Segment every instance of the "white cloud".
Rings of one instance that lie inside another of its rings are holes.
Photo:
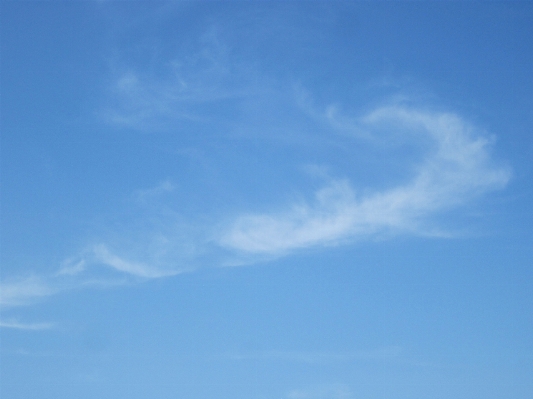
[[[7,328],[21,330],[26,330],[33,331],[53,329],[54,325],[53,323],[22,323],[15,320],[9,320],[3,321],[3,319],[0,323],[0,328]]]
[[[211,117],[203,109],[202,105],[209,104],[214,106],[222,100],[241,98],[248,91],[247,82],[243,82],[243,74],[233,70],[239,68],[236,64],[229,62],[228,48],[220,39],[220,34],[216,27],[210,27],[197,40],[198,50],[184,54],[176,54],[173,58],[161,60],[162,71],[155,74],[151,71],[140,71],[130,67],[117,71],[115,80],[110,88],[111,104],[103,112],[104,119],[114,125],[130,127],[143,130],[157,130],[175,126],[176,121],[202,121]],[[147,53],[147,57],[157,55]]]
[[[291,250],[320,245],[337,244],[343,241],[383,231],[407,231],[420,233],[419,221],[437,211],[462,204],[477,195],[504,187],[510,178],[510,169],[492,164],[489,151],[491,142],[455,114],[423,111],[394,106],[379,108],[359,120],[358,130],[375,130],[380,129],[406,131],[413,135],[412,140],[421,140],[428,137],[434,142],[434,149],[430,150],[418,168],[416,176],[408,183],[380,192],[357,198],[355,191],[347,180],[331,180],[328,185],[316,192],[313,203],[294,204],[285,211],[267,214],[246,214],[238,217],[220,238],[220,244],[225,247],[246,253],[265,254],[281,254]]]
[[[11,282],[2,282],[0,286],[0,306],[5,308],[9,307],[25,305],[33,303],[36,299],[54,294],[55,290],[51,287],[39,277],[35,276],[29,276],[31,277]]]
[[[170,270],[160,270],[143,263],[128,261],[110,252],[108,248],[103,244],[95,245],[92,251],[96,261],[112,268],[118,271],[139,277],[148,278],[155,278],[171,276],[179,273],[178,271]]]
[[[87,266],[87,260],[83,259],[70,258],[63,261],[60,270],[55,274],[58,276],[64,275],[73,276],[81,273],[86,270]]]
[[[142,190],[138,190],[136,193],[136,196],[139,201],[144,202],[160,196],[166,193],[172,192],[175,188],[170,180],[165,180],[160,183],[154,187]]]
[[[42,298],[67,290],[85,286],[111,287],[128,283],[132,276],[149,279],[172,276],[180,273],[180,271],[159,268],[140,262],[135,262],[124,259],[110,251],[106,245],[98,244],[87,250],[82,251],[79,255],[65,260],[57,272],[49,275],[33,275],[29,277],[8,282],[3,281],[0,285],[0,307],[6,308],[29,305]],[[98,272],[94,273],[93,268],[98,265],[103,265],[121,273],[123,279],[103,275]],[[25,325],[15,322],[2,322],[3,327],[26,329],[44,329],[46,325]]]
[[[95,281],[94,276],[88,277],[92,268],[97,265],[103,265],[109,267],[114,270],[131,276],[146,278],[156,278],[170,276],[180,273],[174,270],[163,270],[143,262],[133,261],[127,260],[110,251],[107,245],[103,244],[97,244],[81,252],[78,256],[67,259],[63,262],[61,267],[54,277],[76,277],[83,280],[83,285],[89,281]],[[110,285],[115,285],[117,280],[110,280]],[[101,283],[105,285],[106,280],[101,280]]]

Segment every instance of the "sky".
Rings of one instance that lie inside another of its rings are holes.
[[[0,398],[211,398],[283,399],[532,398],[533,383],[533,2],[338,2],[334,1],[238,2],[1,1],[1,145]]]

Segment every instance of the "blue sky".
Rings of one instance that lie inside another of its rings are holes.
[[[3,2],[1,6],[1,175],[0,394],[6,398],[250,398],[317,399],[400,398],[530,398],[533,393],[533,134],[533,5],[529,2]]]

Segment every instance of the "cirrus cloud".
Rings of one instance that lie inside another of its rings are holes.
[[[348,180],[332,179],[326,186],[315,192],[313,201],[291,205],[284,211],[275,213],[245,214],[238,217],[221,236],[219,242],[223,247],[250,254],[281,254],[292,250],[322,245],[338,244],[343,241],[386,231],[403,232],[421,232],[420,222],[434,213],[466,202],[474,197],[489,191],[504,188],[511,176],[510,168],[495,165],[490,156],[491,141],[457,115],[452,113],[423,111],[399,106],[390,106],[376,109],[358,120],[353,130],[373,131],[379,129],[396,130],[413,135],[413,140],[430,139],[434,144],[417,169],[416,175],[407,183],[365,196],[358,196]]]

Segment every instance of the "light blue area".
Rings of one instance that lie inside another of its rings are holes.
[[[533,393],[533,268],[533,111],[533,5],[529,2],[360,2],[3,2],[1,8],[1,224],[0,397],[5,398],[283,398],[287,399],[386,398],[530,398]]]

